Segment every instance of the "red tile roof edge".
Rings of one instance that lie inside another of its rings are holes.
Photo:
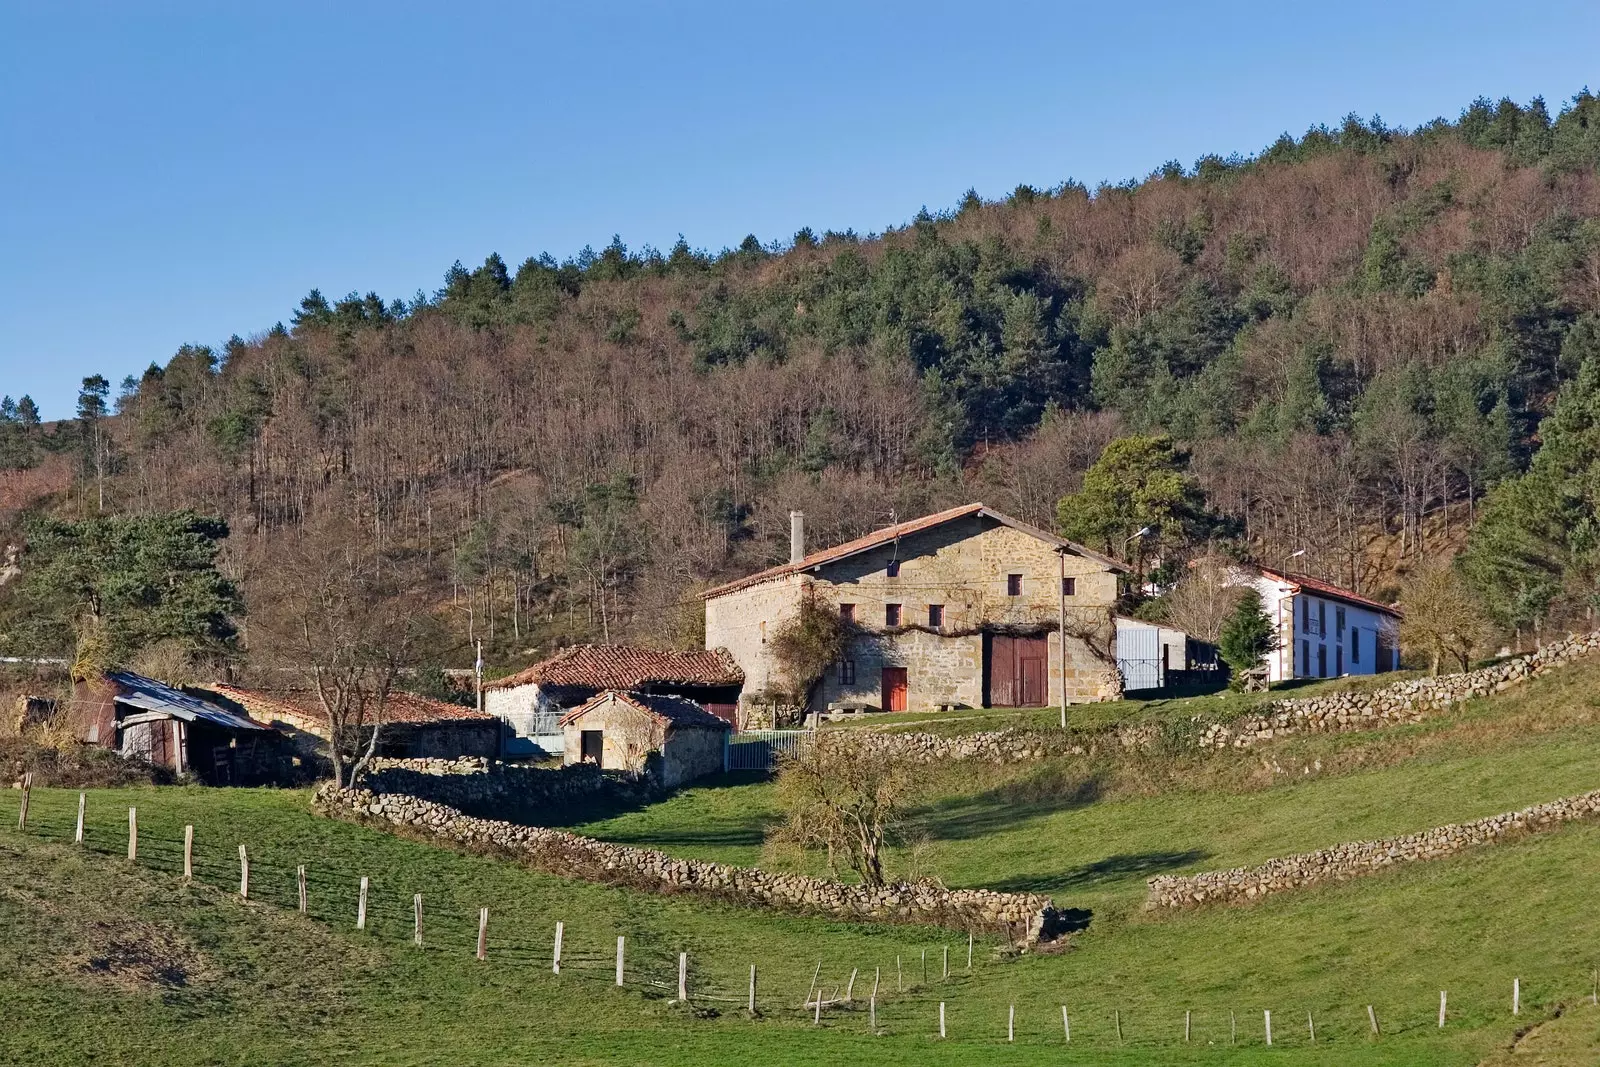
[[[1370,608],[1397,618],[1403,618],[1403,610],[1310,576],[1277,571],[1264,567],[1259,567],[1260,572],[1265,576],[1287,583],[1307,592],[1332,599],[1343,600],[1352,604]]]
[[[327,716],[317,697],[308,690],[274,691],[247,688],[224,683],[214,683],[204,687],[246,708],[253,718],[269,718],[286,713],[309,721],[326,722]],[[424,725],[445,722],[494,722],[496,717],[475,709],[435,700],[399,690],[389,693],[382,722],[386,725]]]
[[[1126,572],[1127,567],[1114,559],[1011,517],[979,502],[975,502],[883,528],[836,546],[809,554],[800,561],[781,564],[702,592],[701,599],[707,600],[843,559],[886,543],[955,520],[975,515],[986,516],[1038,539],[1101,563],[1112,570]]]
[[[594,686],[604,689],[629,689],[653,683],[660,684],[723,686],[742,685],[745,675],[726,648],[686,650],[662,650],[622,645],[584,645],[570,646],[541,661],[511,675],[484,684],[485,692],[544,682],[553,685]],[[584,680],[550,679],[552,673],[559,675],[563,667],[592,671],[595,676],[611,670],[614,677]],[[629,659],[658,659],[664,662],[656,664],[604,663],[608,659]],[[570,663],[584,658],[602,661],[589,665]],[[663,661],[678,659],[677,670]],[[699,660],[698,671],[687,664]]]

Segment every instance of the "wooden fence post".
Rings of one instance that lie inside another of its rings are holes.
[[[564,922],[558,920],[555,927],[553,950],[553,960],[552,969],[554,974],[560,975],[561,954],[564,930]]]
[[[750,975],[748,997],[747,1010],[751,1015],[755,1014],[756,1008],[757,965],[752,962],[750,966]]]
[[[1236,1018],[1234,1010],[1230,1010],[1230,1045],[1236,1045]]]
[[[249,885],[249,863],[246,845],[241,844],[238,846],[240,865],[240,893],[241,899],[248,899]]]
[[[1441,989],[1440,998],[1440,1004],[1438,1016],[1438,1028],[1442,1028],[1445,1026],[1446,1016],[1447,992]]]
[[[30,804],[33,772],[24,772],[22,779],[22,791],[20,801],[18,828],[19,832],[25,832]]]
[[[1266,1045],[1270,1047],[1272,1044],[1272,1035],[1270,1010],[1264,1010],[1265,1041]]]
[[[926,963],[926,948],[923,948],[921,954],[921,984],[925,986],[927,984]]]
[[[903,972],[901,962],[901,956],[897,954],[896,959],[897,981],[897,992],[903,992]],[[1597,981],[1597,988],[1600,988],[1600,981]]]
[[[306,869],[305,865],[298,865],[297,870],[297,887],[298,911],[302,914],[306,914],[308,910],[307,884]]]
[[[857,976],[857,969],[853,968],[849,979],[844,999],[844,1003],[851,1003],[853,999],[853,986]]]
[[[945,1008],[945,1002],[940,1001],[939,1004],[939,1035],[942,1040],[946,1037]]]
[[[1191,1034],[1191,1011],[1187,1009],[1185,1013],[1184,1036],[1184,1040],[1187,1044],[1190,1040]]]
[[[130,807],[128,817],[128,840],[127,857],[129,861],[135,861],[137,854],[137,811],[136,807]]]
[[[489,909],[483,906],[480,910],[476,954],[477,960],[484,961],[487,957],[487,947],[486,938]]]
[[[1520,1014],[1520,978],[1514,978],[1513,985],[1513,994],[1512,1001],[1513,1015],[1516,1016]]]
[[[417,892],[414,896],[414,943],[418,948],[423,946],[423,895]]]
[[[74,840],[74,844],[83,844],[86,800],[86,793],[80,791]]]
[[[823,962],[819,959],[814,972],[803,1006],[809,1006],[811,1002],[813,993],[815,990],[817,979],[820,973],[820,968]]]
[[[359,883],[358,906],[356,929],[364,929],[366,924],[367,902],[368,898],[369,880],[368,876],[362,876]]]
[[[1316,1045],[1316,1038],[1314,1020],[1312,1012],[1308,1011],[1308,1028],[1310,1035],[1310,1041],[1312,1045]]]
[[[680,1002],[687,1002],[687,952],[680,952],[679,959],[678,984],[678,998]]]
[[[621,988],[624,984],[624,970],[625,938],[622,934],[617,937],[615,973],[615,985]]]
[[[193,824],[185,825],[183,863],[183,879],[193,879],[193,843],[194,831]]]
[[[1063,1022],[1065,1042],[1070,1043],[1070,1019],[1067,1006],[1062,1004],[1061,1009]]]
[[[948,945],[943,945],[943,957],[942,980],[948,980],[949,971],[948,954]]]
[[[1380,1035],[1380,1027],[1373,1006],[1369,1004],[1367,1007],[1371,1032],[1375,1036]]]
[[[879,982],[881,974],[881,968],[875,968],[875,971],[872,991],[869,1003],[869,1025],[872,1032],[876,1033],[876,1002],[879,986]]]
[[[1009,1005],[1008,1016],[1008,1042],[1014,1042],[1014,1030],[1015,1008],[1014,1003]]]
[[[1114,1020],[1116,1036],[1119,1043],[1123,1040],[1122,1028],[1120,1022],[1120,1009],[1114,1010]]]
[[[973,934],[969,931],[967,954],[967,969],[970,973],[972,969],[973,953]]]
[[[820,1026],[820,1012],[822,1000],[820,991],[814,1002],[814,1018],[813,1022],[814,1026]]]

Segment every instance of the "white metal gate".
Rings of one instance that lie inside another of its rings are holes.
[[[1117,662],[1123,681],[1123,688],[1128,691],[1157,689],[1163,685],[1160,632],[1155,626],[1118,627],[1117,633]]]
[[[728,738],[725,748],[724,770],[739,770],[771,771],[781,756],[793,756],[814,733],[809,730],[755,730],[732,733]]]

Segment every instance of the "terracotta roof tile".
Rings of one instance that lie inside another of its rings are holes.
[[[242,707],[253,717],[262,721],[291,718],[325,723],[327,718],[318,696],[307,690],[269,691],[249,689],[225,684],[212,684],[209,689]],[[424,725],[453,721],[494,721],[495,717],[464,706],[434,700],[402,691],[390,692],[385,704],[383,723],[400,725]]]
[[[1404,617],[1400,609],[1324,581],[1305,575],[1274,571],[1267,568],[1261,568],[1261,574],[1293,585],[1306,592],[1330,599],[1339,600],[1366,607],[1397,618]]]
[[[765,582],[801,572],[854,555],[890,542],[958,519],[981,514],[1052,544],[1101,563],[1114,570],[1127,571],[1123,564],[1076,543],[1068,541],[1003,514],[979,502],[954,508],[882,528],[848,542],[809,554],[800,561],[781,564],[711,589],[701,594],[702,599],[709,599]]]
[[[615,645],[580,645],[566,648],[549,658],[512,675],[486,684],[485,690],[501,689],[530,684],[628,690],[651,684],[672,684],[718,686],[735,686],[744,683],[743,672],[726,649],[674,651]]]
[[[661,694],[645,694],[607,690],[563,715],[558,722],[563,726],[569,725],[589,710],[610,698],[614,697],[654,717],[666,725],[698,727],[729,730],[733,728],[729,722],[709,713],[698,703],[687,698]]]

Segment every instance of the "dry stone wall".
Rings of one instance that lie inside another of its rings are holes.
[[[1260,866],[1182,876],[1158,876],[1149,880],[1146,910],[1182,908],[1217,902],[1238,903],[1323,882],[1341,881],[1380,871],[1394,865],[1443,857],[1471,847],[1496,842],[1517,834],[1552,829],[1566,822],[1600,815],[1600,789],[1469,822],[1438,827],[1399,837],[1343,844],[1309,853],[1274,859]]]
[[[1474,672],[1403,681],[1375,689],[1277,701],[1263,705],[1262,710],[1235,720],[1200,725],[1195,743],[1202,749],[1243,748],[1268,739],[1306,732],[1338,732],[1420,721],[1461,701],[1497,693],[1600,651],[1600,632],[1567,638],[1531,653]],[[1147,748],[1163,735],[1158,725],[1136,724],[1116,727],[1089,739],[1050,730],[1006,730],[957,735],[945,735],[919,732],[882,732],[867,727],[855,731],[862,743],[887,755],[902,755],[918,763],[975,760],[993,763],[1021,762],[1065,755],[1079,755],[1101,748]]]
[[[825,914],[848,919],[938,925],[961,929],[1004,932],[1023,945],[1052,934],[1058,916],[1049,897],[975,889],[947,889],[931,883],[902,883],[870,887],[699,860],[674,858],[658,851],[613,844],[563,831],[465,815],[453,807],[410,795],[335,789],[329,784],[316,791],[314,807],[325,815],[386,823],[462,845],[506,849],[537,869],[559,875],[662,892],[696,892],[751,905]]]
[[[362,780],[363,787],[381,795],[406,794],[476,814],[549,811],[573,803],[594,799],[613,801],[648,801],[664,793],[657,783],[642,776],[600,770],[592,764],[576,764],[555,768],[542,768],[469,757],[454,760],[432,759],[378,759]]]

